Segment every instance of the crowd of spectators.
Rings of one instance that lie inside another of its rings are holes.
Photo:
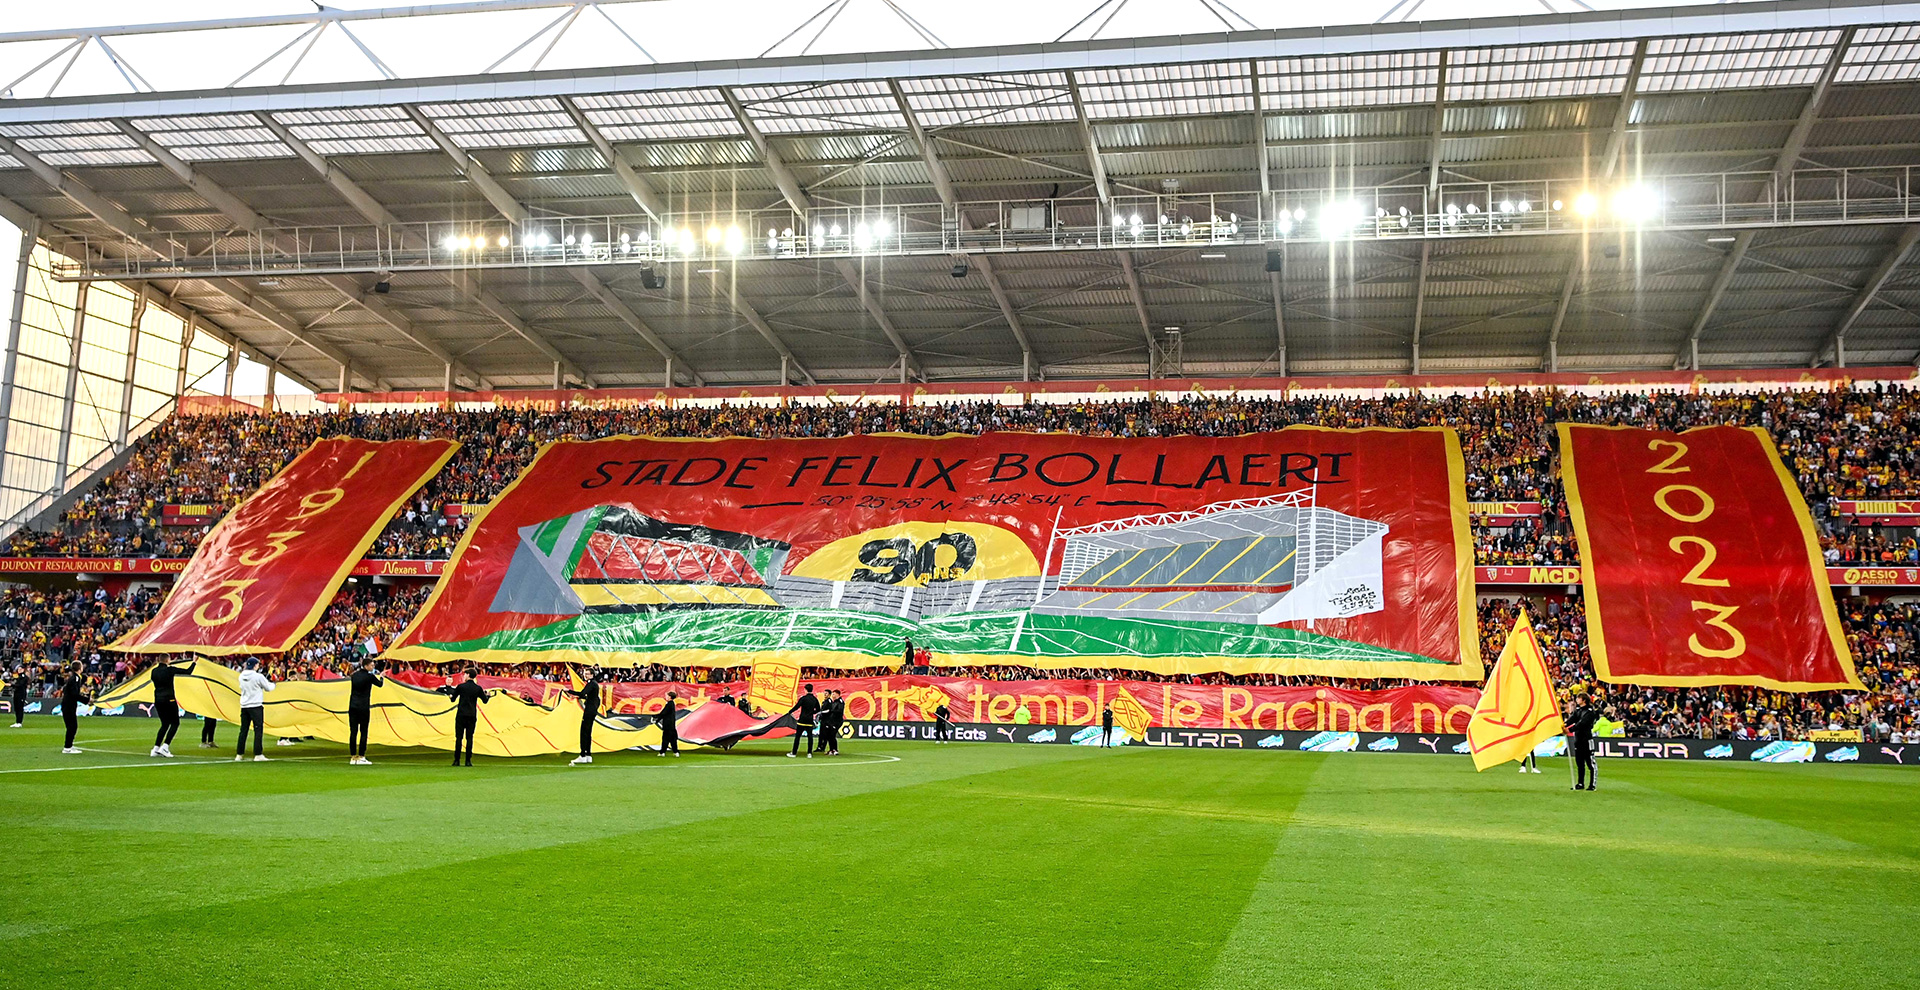
[[[1584,697],[1614,707],[1631,736],[1659,738],[1803,739],[1818,729],[1860,729],[1868,740],[1883,740],[1920,729],[1920,656],[1914,651],[1920,640],[1920,604],[1847,599],[1837,604],[1865,691],[1787,692],[1744,686],[1665,688],[1603,683],[1596,678],[1587,644],[1585,609],[1579,598],[1530,600],[1487,599],[1479,605],[1483,656],[1495,658],[1523,604],[1545,650],[1564,704]]]
[[[820,437],[895,431],[928,434],[1016,430],[1109,436],[1224,435],[1309,424],[1337,427],[1451,426],[1461,435],[1469,500],[1541,502],[1541,518],[1503,527],[1482,526],[1476,532],[1476,553],[1485,564],[1569,564],[1578,562],[1558,470],[1556,423],[1601,423],[1677,430],[1707,424],[1754,425],[1769,430],[1805,494],[1827,523],[1825,540],[1842,562],[1881,562],[1915,554],[1912,532],[1869,532],[1823,510],[1829,499],[1920,496],[1920,391],[1883,383],[1871,387],[1711,394],[1626,392],[1594,396],[1551,390],[1519,390],[1475,395],[1269,399],[1210,397],[1180,400],[1004,404],[720,406],[681,408],[642,406],[600,409],[222,414],[174,417],[141,440],[129,462],[79,499],[50,532],[15,534],[3,551],[12,556],[187,556],[206,528],[162,526],[161,505],[209,504],[224,512],[317,438],[339,434],[378,439],[451,437],[465,445],[381,535],[372,555],[383,558],[445,559],[460,536],[462,507],[482,505],[504,488],[548,440],[618,435]]]
[[[102,647],[149,619],[158,607],[161,596],[150,590],[131,591],[116,596],[102,586],[45,590],[30,588],[0,588],[0,668],[10,682],[16,669],[24,670],[38,693],[50,694],[56,689],[59,667],[75,660],[85,665],[90,684],[112,683],[123,678],[142,664],[124,654],[102,653]]]
[[[1205,399],[1062,404],[869,405],[385,412],[176,416],[141,440],[128,463],[81,497],[49,532],[21,531],[3,549],[13,556],[189,556],[206,527],[164,527],[160,507],[171,502],[231,508],[315,439],[336,434],[381,439],[453,437],[465,445],[443,471],[397,512],[369,555],[384,558],[447,558],[467,526],[468,512],[500,492],[549,440],[617,435],[815,437],[895,431],[927,434],[1017,430],[1110,436],[1227,435],[1304,423],[1328,426],[1450,426],[1459,433],[1466,461],[1466,495],[1473,501],[1541,503],[1540,516],[1474,520],[1475,552],[1480,564],[1573,564],[1579,560],[1560,478],[1555,423],[1604,423],[1676,430],[1707,424],[1754,425],[1769,430],[1818,519],[1825,558],[1832,564],[1915,564],[1920,558],[1913,529],[1857,525],[1831,509],[1832,499],[1920,497],[1920,391],[1882,384],[1869,388],[1700,395],[1677,393],[1581,395],[1549,390],[1387,398]],[[1585,648],[1585,618],[1578,599],[1549,598],[1530,605],[1567,696],[1589,695],[1614,703],[1636,735],[1790,738],[1831,724],[1881,733],[1913,731],[1920,698],[1915,652],[1916,606],[1847,601],[1843,616],[1857,651],[1866,692],[1791,694],[1748,688],[1658,689],[1599,683]],[[0,590],[0,663],[34,668],[79,658],[97,678],[116,681],[133,667],[99,647],[150,615],[158,601],[150,592],[117,596],[96,590]],[[312,634],[274,665],[280,677],[338,669],[373,644],[386,644],[425,600],[420,586],[355,584],[343,589]],[[1152,675],[1115,670],[1051,671],[985,667],[939,671],[999,679],[1073,676],[1157,679]],[[1479,619],[1489,660],[1511,622],[1512,602],[1487,602]],[[658,666],[611,672],[619,680],[669,680],[687,673]],[[1250,683],[1327,684],[1327,679],[1262,675],[1238,680]],[[562,666],[511,667],[517,675],[564,680]],[[1235,681],[1223,675],[1205,675],[1205,683]]]

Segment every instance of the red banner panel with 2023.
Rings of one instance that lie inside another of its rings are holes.
[[[1588,612],[1590,646],[1599,678],[1612,682],[1673,686],[1741,683],[1790,690],[1817,690],[1859,685],[1832,598],[1810,515],[1800,493],[1763,429],[1711,427],[1676,433],[1562,423],[1560,429],[1564,477],[1582,554],[1582,584]]]

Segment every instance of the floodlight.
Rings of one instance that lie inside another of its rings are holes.
[[[1619,218],[1631,223],[1644,223],[1654,218],[1659,208],[1658,198],[1654,191],[1643,185],[1636,183],[1622,188],[1614,195],[1613,210]]]

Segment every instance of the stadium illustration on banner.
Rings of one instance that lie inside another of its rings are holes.
[[[1450,430],[1298,430],[1238,437],[1116,440],[1015,434],[937,438],[880,435],[861,442],[733,439],[698,442],[629,438],[551,444],[471,530],[428,606],[388,653],[405,660],[469,656],[496,659],[706,666],[777,655],[797,664],[855,668],[901,657],[909,639],[946,663],[1015,664],[1052,668],[1107,663],[1170,673],[1220,671],[1475,679],[1481,675],[1471,604],[1471,551],[1465,536],[1457,440]]]

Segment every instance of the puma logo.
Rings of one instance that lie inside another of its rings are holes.
[[[1437,744],[1439,740],[1435,739],[1430,739],[1421,735],[1417,740],[1428,747],[1430,751],[1437,753]]]
[[[1903,746],[1896,749],[1891,747],[1883,746],[1879,750],[1884,754],[1893,757],[1896,763],[1904,764],[1902,756],[1905,747]]]

